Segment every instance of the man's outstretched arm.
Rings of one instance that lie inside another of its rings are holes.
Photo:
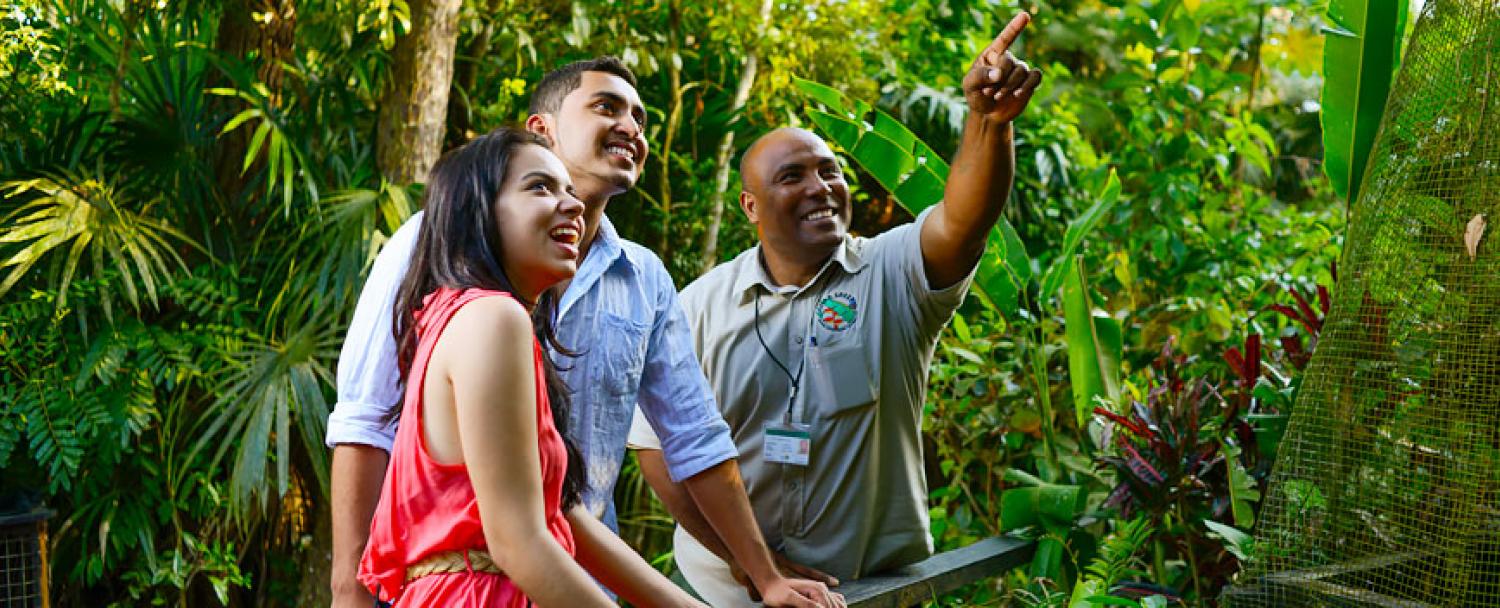
[[[945,189],[945,197],[921,228],[921,246],[930,289],[941,289],[953,285],[969,274],[983,251],[987,235],[999,217],[1013,183],[1015,162],[1012,121],[1026,108],[1042,78],[1042,73],[1016,58],[1008,50],[1029,22],[1029,14],[1023,13],[1014,18],[998,36],[977,57],[963,80],[963,89],[969,109],[960,146],[953,163]]]

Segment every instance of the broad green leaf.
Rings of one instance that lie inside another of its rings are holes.
[[[1119,322],[1105,313],[1094,311],[1086,280],[1081,256],[1075,256],[1067,271],[1062,292],[1070,379],[1076,416],[1080,428],[1086,426],[1092,415],[1095,397],[1114,399],[1119,395],[1119,363],[1123,350],[1121,330]]]
[[[846,150],[852,150],[858,141],[863,129],[861,124],[840,116],[819,110],[809,109],[808,112],[816,127],[827,137]]]
[[[1351,203],[1357,199],[1361,182],[1386,104],[1394,73],[1399,63],[1407,10],[1407,0],[1331,0],[1326,16],[1322,104],[1322,120],[1325,155],[1324,169],[1337,193]]]
[[[892,140],[883,134],[872,130],[867,130],[849,151],[870,174],[876,177],[888,191],[896,191],[911,171],[916,168],[916,160],[907,149],[903,149],[898,142]],[[927,201],[911,201],[912,213],[918,213]]]
[[[963,320],[963,315],[955,315],[951,324],[951,328],[953,329],[955,334],[963,343],[967,344],[973,340],[971,332],[967,322]]]
[[[927,206],[935,204],[942,199],[945,185],[946,178],[937,172],[932,166],[919,162],[918,167],[911,173],[909,178],[900,184],[892,193],[898,201],[912,201],[911,206],[923,205],[912,212],[918,213]]]
[[[1049,484],[1044,482],[1033,486],[1012,487],[1003,493],[1001,499],[1001,531],[1007,531],[1043,523],[1067,523],[1075,519],[1084,512],[1087,496],[1083,486]]]
[[[1224,541],[1226,550],[1243,560],[1249,559],[1254,541],[1250,535],[1234,527],[1211,520],[1205,519],[1204,524],[1210,529],[1209,536],[1217,536]]]
[[[1245,469],[1240,461],[1240,448],[1227,442],[1223,442],[1220,447],[1228,468],[1231,511],[1235,525],[1252,529],[1255,519],[1254,505],[1261,499],[1258,484]]]
[[[977,270],[976,284],[1000,314],[1012,319],[1018,310],[1020,295],[1032,276],[1029,260],[1024,246],[1014,229],[1005,218],[1001,217],[988,237],[987,246]]]
[[[1107,591],[1102,581],[1095,579],[1082,579],[1075,585],[1069,599],[1068,608],[1092,608],[1098,604],[1093,599],[1104,595]]]
[[[901,150],[909,155],[913,155],[917,152],[916,145],[918,141],[917,137],[901,123],[884,112],[876,112],[872,129],[875,133],[888,139]]]
[[[870,110],[869,104],[856,100],[848,100],[837,90],[819,83],[799,78],[793,78],[794,85],[806,95],[818,101],[831,109],[837,108],[841,111],[848,111],[857,116],[861,116]]]
[[[1065,547],[1061,538],[1050,533],[1037,540],[1037,548],[1033,558],[1030,575],[1034,578],[1042,578],[1050,580],[1056,580],[1060,578],[1062,561],[1065,551]]]
[[[1044,274],[1041,283],[1040,297],[1044,301],[1056,294],[1072,257],[1080,246],[1085,236],[1103,219],[1119,200],[1121,185],[1115,173],[1112,169],[1104,187],[1096,198],[1096,204],[1072,221],[1065,232],[1063,246],[1058,256]]]

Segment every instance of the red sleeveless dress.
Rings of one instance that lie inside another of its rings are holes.
[[[370,537],[359,567],[358,579],[381,600],[398,600],[401,607],[446,606],[524,607],[529,603],[517,586],[504,575],[472,571],[428,575],[404,584],[406,568],[434,554],[476,549],[488,551],[475,495],[465,464],[445,464],[434,461],[426,449],[422,419],[423,384],[435,344],[452,316],[464,305],[482,297],[510,297],[504,292],[476,289],[458,290],[442,288],[426,297],[416,316],[418,345],[407,384],[404,405],[380,499],[372,521]],[[544,383],[541,346],[533,339],[532,349],[536,373],[537,434],[540,456],[546,522],[551,535],[571,556],[576,551],[571,530],[560,508],[561,491],[567,466],[566,448],[554,425]]]

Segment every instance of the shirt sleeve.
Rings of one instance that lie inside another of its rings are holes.
[[[688,321],[669,276],[658,261],[648,279],[656,292],[656,313],[649,340],[639,395],[639,411],[654,433],[673,481],[679,482],[738,455],[726,424],[716,406],[713,395],[693,347]]]
[[[913,223],[898,227],[872,239],[872,247],[883,249],[872,257],[885,275],[905,283],[913,304],[911,312],[923,336],[935,336],[950,319],[970,289],[977,270],[979,259],[975,260],[965,276],[953,285],[940,289],[931,289],[927,274],[921,246],[921,227],[937,207],[933,206],[922,212]]]
[[[338,360],[336,377],[337,401],[328,421],[325,443],[331,448],[339,444],[363,444],[390,451],[395,437],[397,412],[402,400],[395,340],[392,334],[392,319],[394,303],[414,250],[423,214],[419,212],[406,221],[392,236],[378,254],[362,290]]]
[[[632,421],[627,440],[627,449],[633,449],[662,450],[661,442],[655,433],[640,407],[636,407],[633,413]]]

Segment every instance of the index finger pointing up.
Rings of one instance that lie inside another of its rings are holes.
[[[1028,12],[1022,12],[1014,17],[1000,33],[990,44],[987,50],[997,53],[1005,53],[1029,23],[1031,18]]]

